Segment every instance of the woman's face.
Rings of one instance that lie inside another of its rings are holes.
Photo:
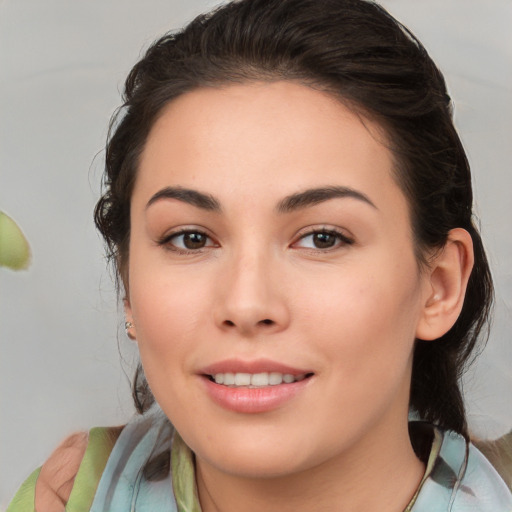
[[[231,474],[261,476],[290,474],[389,443],[391,433],[406,431],[413,342],[430,289],[415,260],[407,201],[392,176],[392,157],[377,126],[357,116],[328,95],[292,82],[246,84],[195,90],[176,99],[164,111],[150,133],[141,161],[132,199],[127,316],[134,324],[142,361],[150,387],[160,405],[195,454],[199,463]]]

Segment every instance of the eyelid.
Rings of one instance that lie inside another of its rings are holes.
[[[314,251],[325,252],[332,251],[348,245],[352,245],[355,241],[352,236],[349,235],[339,228],[328,226],[310,226],[300,231],[295,238],[295,241],[290,245],[295,246],[302,240],[309,236],[317,234],[328,234],[336,236],[338,238],[338,242],[335,246],[327,248],[314,248],[304,247],[305,249],[309,249]]]
[[[219,247],[219,245],[206,229],[194,226],[187,226],[183,227],[175,228],[167,232],[156,240],[156,244],[163,247],[167,250],[181,254],[197,254],[206,249]],[[196,249],[188,249],[179,247],[171,243],[172,239],[184,235],[191,233],[195,233],[206,237],[211,242],[203,247]]]
[[[220,245],[208,231],[209,230],[196,226],[181,226],[173,229],[167,232],[156,240],[156,244],[170,251],[183,254],[197,254],[202,252],[206,249],[221,247]],[[337,237],[337,243],[332,247],[325,248],[305,247],[302,248],[318,252],[329,252],[354,243],[353,237],[340,228],[329,226],[322,225],[318,226],[309,226],[300,230],[294,238],[291,247],[298,246],[303,239],[316,234],[328,234]],[[189,249],[181,247],[171,243],[173,239],[191,233],[196,233],[206,237],[207,241],[205,246],[195,249]]]

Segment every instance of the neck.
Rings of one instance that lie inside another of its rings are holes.
[[[341,512],[360,512],[374,509],[383,512],[400,512],[404,510],[417,489],[425,470],[423,463],[418,460],[409,441],[407,425],[405,421],[401,429],[385,429],[379,433],[373,432],[350,448],[315,467],[284,476],[263,478],[243,477],[224,472],[201,460],[196,460],[196,475],[200,501],[203,512],[258,512],[262,510],[270,512],[323,510]]]

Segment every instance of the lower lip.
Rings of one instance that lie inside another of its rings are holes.
[[[306,387],[311,379],[310,377],[296,382],[258,388],[236,387],[231,387],[217,384],[204,376],[202,377],[208,393],[215,403],[228,410],[240,413],[246,413],[250,414],[268,412],[277,409],[292,399]]]

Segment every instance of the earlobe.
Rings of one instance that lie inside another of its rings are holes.
[[[132,340],[136,340],[136,331],[134,323],[133,318],[132,312],[129,300],[126,298],[124,298],[123,301],[125,317],[125,323],[124,325],[127,336]]]
[[[462,309],[466,291],[474,260],[472,239],[469,233],[461,228],[456,228],[450,231],[445,246],[436,254],[427,271],[426,296],[420,320],[417,327],[416,338],[424,340],[434,340],[444,335],[455,323]]]

